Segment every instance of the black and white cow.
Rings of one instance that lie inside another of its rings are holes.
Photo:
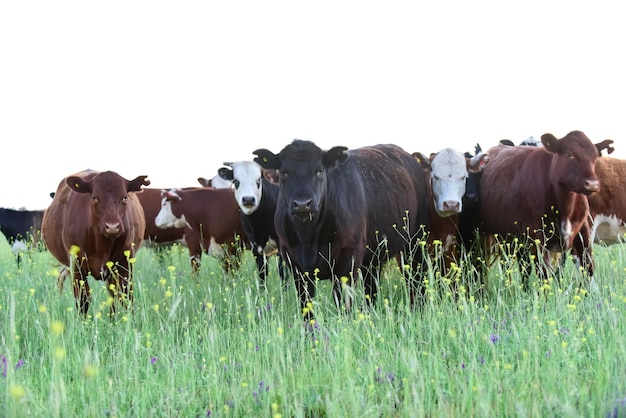
[[[225,162],[223,167],[218,170],[218,175],[225,181],[234,185],[234,196],[241,210],[241,219],[244,229],[252,247],[252,251],[258,268],[260,284],[264,288],[268,272],[267,254],[278,247],[279,240],[274,225],[274,220],[279,192],[278,180],[275,175],[275,171],[265,170],[257,163],[253,161],[240,161],[238,162]],[[278,267],[279,274],[284,284],[284,268],[280,252],[276,251],[279,260]]]
[[[317,279],[332,279],[334,304],[350,309],[352,300],[351,291],[343,301],[343,286],[351,286],[360,273],[363,277],[367,304],[374,305],[378,291],[378,273],[382,264],[403,252],[408,255],[415,275],[419,275],[424,263],[424,252],[419,243],[430,226],[427,194],[428,188],[422,167],[412,155],[396,145],[386,144],[364,147],[350,150],[342,145],[324,151],[311,141],[295,140],[276,154],[266,149],[255,150],[256,160],[263,168],[279,171],[280,194],[275,215],[275,225],[283,254],[292,267],[296,287],[305,321],[313,320],[313,302]],[[418,289],[423,292],[421,279],[412,274],[409,284],[410,300],[414,303]]]
[[[5,208],[0,208],[0,229],[11,246],[13,252],[16,256],[17,263],[19,269],[22,254],[37,246],[41,244],[41,228],[44,210],[17,210]]]

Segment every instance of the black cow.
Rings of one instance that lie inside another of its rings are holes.
[[[5,236],[8,242],[12,247],[12,251],[16,256],[17,264],[19,269],[21,262],[21,254],[33,247],[38,247],[41,243],[41,227],[44,210],[16,210],[4,208],[0,208],[0,229]]]
[[[228,167],[223,167],[218,170],[219,177],[235,187],[234,197],[241,210],[241,221],[247,237],[251,244],[252,251],[255,258],[259,274],[259,280],[261,288],[265,286],[268,271],[267,260],[267,245],[276,247],[280,244],[274,225],[274,219],[279,193],[279,188],[271,177],[273,170],[263,170],[259,164],[253,161],[240,161],[238,162],[224,162]],[[283,264],[281,255],[278,253],[279,262],[278,267],[279,274],[283,282],[285,281]]]
[[[343,283],[350,286],[360,272],[363,277],[367,303],[373,305],[378,293],[377,273],[383,263],[404,251],[416,275],[424,266],[424,248],[418,244],[430,226],[426,178],[421,167],[414,157],[396,145],[378,145],[349,150],[341,145],[325,151],[309,141],[295,140],[277,155],[266,149],[255,150],[256,160],[263,168],[279,170],[280,195],[275,216],[275,225],[282,251],[292,266],[296,286],[305,320],[313,321],[313,301],[317,279],[333,279],[333,298],[337,306],[341,307]],[[412,274],[409,278],[410,299],[414,303],[416,290],[423,290],[421,280],[413,280]],[[351,296],[344,300],[346,308],[350,310]]]

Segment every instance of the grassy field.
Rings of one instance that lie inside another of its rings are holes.
[[[531,290],[520,290],[521,278],[515,263],[505,258],[491,269],[488,293],[479,297],[461,285],[458,298],[452,298],[447,283],[431,270],[425,308],[414,313],[407,306],[407,290],[396,264],[389,264],[381,278],[381,295],[374,310],[338,314],[332,303],[330,282],[320,282],[315,303],[316,327],[303,327],[292,282],[283,287],[273,265],[265,292],[258,289],[254,261],[246,252],[241,270],[225,275],[217,261],[206,257],[198,279],[191,278],[186,248],[174,247],[161,255],[150,249],[141,249],[135,262],[135,300],[133,312],[121,312],[115,320],[110,319],[108,293],[101,283],[91,279],[94,301],[86,321],[77,314],[69,280],[61,294],[57,290],[55,262],[47,252],[35,254],[18,269],[6,240],[0,242],[0,416],[5,417],[414,417],[626,417],[626,247],[595,248],[597,289],[591,292],[585,280],[569,262],[560,282],[533,283]],[[469,274],[463,264],[457,274],[462,278]],[[356,287],[356,298],[362,298],[362,288]]]

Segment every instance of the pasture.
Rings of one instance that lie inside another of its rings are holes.
[[[595,247],[597,291],[589,291],[581,274],[568,261],[561,281],[532,282],[529,290],[521,290],[521,275],[513,257],[505,257],[490,269],[489,291],[481,297],[459,281],[457,299],[451,297],[450,282],[471,275],[463,262],[443,280],[434,269],[429,271],[426,302],[420,311],[410,311],[405,283],[395,262],[387,265],[380,278],[380,295],[374,310],[338,314],[333,306],[330,282],[320,281],[315,301],[316,327],[303,327],[293,283],[283,289],[272,261],[265,291],[259,291],[256,264],[247,252],[239,270],[224,274],[218,261],[205,256],[198,278],[192,278],[187,249],[179,246],[160,252],[142,247],[133,263],[135,283],[133,313],[121,311],[113,321],[109,316],[109,294],[103,283],[90,279],[94,299],[86,321],[77,313],[69,279],[61,295],[57,289],[54,257],[44,251],[24,258],[19,271],[8,243],[2,239],[0,247],[0,416],[7,417],[126,417],[342,417],[501,416],[626,417],[626,246]],[[357,302],[363,298],[363,288],[356,286]]]

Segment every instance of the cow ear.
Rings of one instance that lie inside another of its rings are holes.
[[[545,148],[549,151],[554,153],[558,153],[559,145],[558,139],[552,134],[551,133],[547,133],[541,136],[541,141]]]
[[[150,185],[150,181],[148,180],[146,175],[142,175],[144,176],[139,176],[136,178],[132,180],[127,182],[127,191],[132,192],[134,192],[141,191],[141,187]]]
[[[348,148],[344,146],[336,146],[325,152],[322,159],[322,162],[325,167],[333,167],[344,162],[348,158],[348,154],[347,152]]]
[[[499,144],[507,146],[515,146],[515,145],[511,140],[507,139],[501,139],[499,142]]]
[[[66,183],[70,188],[72,190],[79,193],[91,193],[92,189],[91,187],[91,183],[84,181],[81,177],[77,176],[70,176],[66,179]]]
[[[218,174],[222,179],[230,181],[234,180],[233,170],[229,168],[225,167],[223,167],[218,169]]]
[[[263,177],[268,181],[273,184],[279,185],[279,172],[278,170],[268,169],[264,169],[263,172]]]
[[[615,142],[614,141],[610,139],[608,139],[594,145],[596,146],[596,147],[600,156],[602,155],[602,151],[606,149],[608,154],[610,154],[614,151],[614,147],[611,145]]]
[[[468,171],[472,172],[477,173],[483,170],[488,164],[490,160],[488,153],[482,153],[482,152],[467,160],[468,163],[467,166]]]
[[[258,156],[253,160],[257,163],[263,168],[270,169],[279,169],[279,160],[277,155],[266,149],[258,149],[252,153]]]
[[[426,157],[425,155],[420,152],[416,152],[412,153],[412,155],[421,166],[424,169],[428,170],[432,169],[431,162],[430,158]]]
[[[211,180],[203,177],[198,177],[197,180],[202,187],[211,187]]]

